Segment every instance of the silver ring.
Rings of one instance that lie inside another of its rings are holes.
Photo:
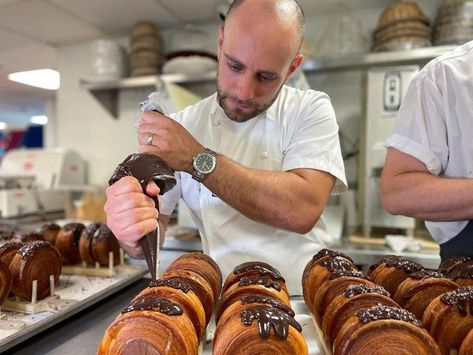
[[[149,135],[148,133],[147,139],[147,143],[148,145],[152,145],[153,138],[154,134],[150,133]]]

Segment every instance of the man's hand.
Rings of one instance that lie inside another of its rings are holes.
[[[157,155],[168,163],[176,171],[192,172],[192,157],[198,153],[204,150],[204,147],[179,123],[168,117],[156,112],[145,112],[141,114],[138,130],[139,153],[151,153]],[[148,135],[153,134],[152,144],[148,144]]]
[[[131,256],[137,256],[141,251],[131,252],[135,249],[139,249],[139,245],[138,241],[147,233],[156,229],[158,214],[154,201],[149,197],[143,193],[140,183],[133,177],[127,175],[111,186],[106,189],[107,200],[104,207],[104,210],[107,216],[107,225],[122,245]],[[150,182],[146,190],[148,195],[157,196],[160,190],[154,182]]]

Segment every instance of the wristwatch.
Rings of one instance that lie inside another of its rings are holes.
[[[204,151],[197,154],[192,158],[193,166],[192,178],[198,182],[202,182],[205,178],[208,175],[215,169],[216,165],[216,152],[212,151],[211,149],[205,148]]]

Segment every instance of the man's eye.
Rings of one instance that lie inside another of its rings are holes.
[[[274,77],[272,76],[265,75],[261,75],[260,74],[259,79],[264,82],[265,81],[270,81],[274,80]]]
[[[241,66],[237,64],[229,63],[228,64],[231,70],[232,69],[234,71],[239,71],[241,70]]]

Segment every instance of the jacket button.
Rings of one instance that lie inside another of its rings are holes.
[[[268,153],[266,152],[262,152],[261,157],[262,159],[266,159],[268,157]]]

